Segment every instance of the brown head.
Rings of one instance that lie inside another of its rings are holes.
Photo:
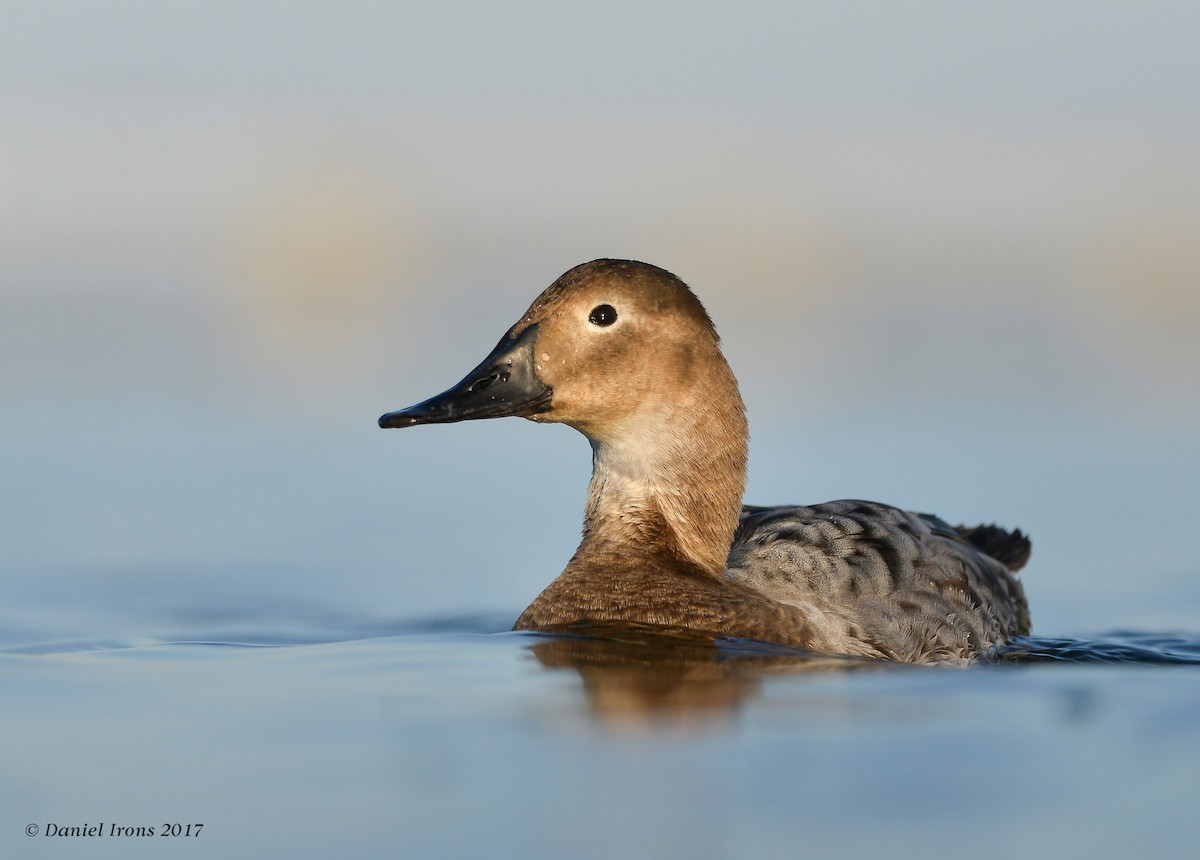
[[[637,538],[664,533],[669,550],[714,574],[722,572],[737,518],[744,481],[746,434],[743,406],[732,373],[720,352],[718,336],[701,303],[682,281],[663,269],[639,262],[602,259],[574,267],[544,291],[473,373],[443,394],[379,419],[381,428],[517,415],[536,421],[566,423],[588,436],[596,453],[584,538],[635,546]]]

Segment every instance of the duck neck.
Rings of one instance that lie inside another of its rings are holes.
[[[710,378],[696,385],[690,396],[677,400],[673,407],[658,406],[622,420],[619,432],[608,432],[601,438],[588,434],[593,447],[593,472],[589,488],[583,539],[573,563],[601,553],[617,552],[635,560],[662,559],[664,555],[714,576],[722,577],[739,516],[745,481],[747,453],[747,428],[742,401],[727,367],[728,380]]]

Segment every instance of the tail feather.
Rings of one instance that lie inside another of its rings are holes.
[[[982,552],[998,560],[1011,570],[1016,571],[1023,567],[1029,559],[1031,552],[1031,541],[1018,529],[1009,531],[993,524],[985,524],[969,527],[960,525],[955,528],[967,542]]]

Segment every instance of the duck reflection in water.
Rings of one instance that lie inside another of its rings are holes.
[[[881,669],[891,664],[860,658],[819,655],[760,643],[722,642],[699,636],[688,637],[636,625],[622,625],[618,628],[593,627],[584,635],[539,636],[529,649],[543,667],[552,670],[570,669],[580,674],[590,714],[599,721],[619,725],[697,725],[736,718],[744,703],[760,696],[765,677],[785,674],[830,673]]]

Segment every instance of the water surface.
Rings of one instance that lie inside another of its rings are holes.
[[[366,623],[359,637],[330,638],[331,624],[310,637],[242,634],[184,640],[120,639],[9,644],[0,655],[5,696],[1,847],[5,856],[193,856],[652,857],[840,856],[883,851],[894,857],[922,857],[960,847],[975,856],[1187,857],[1200,832],[1193,810],[1200,784],[1200,637],[1115,634],[1099,640],[1022,639],[999,661],[966,670],[911,667],[805,655],[752,642],[668,643],[640,636],[589,638],[503,632],[505,615]],[[197,838],[25,836],[26,826],[82,827],[205,825]]]

